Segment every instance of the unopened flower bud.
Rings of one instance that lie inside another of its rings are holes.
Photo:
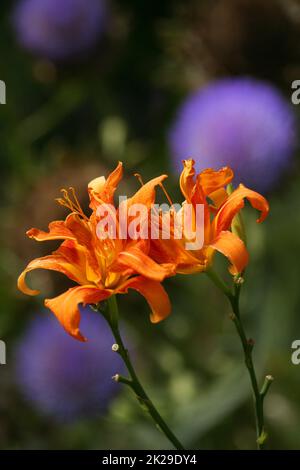
[[[234,283],[237,285],[242,285],[245,281],[245,279],[240,275],[238,275],[234,277]]]

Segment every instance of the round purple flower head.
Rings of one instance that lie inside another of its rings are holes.
[[[296,145],[296,126],[294,114],[290,106],[273,86],[253,79],[241,78],[219,80],[192,94],[187,98],[180,108],[169,135],[169,142],[175,170],[179,172],[182,168],[182,159],[193,157],[198,171],[211,167],[216,169],[225,166],[229,166],[235,171],[235,183],[241,182],[252,188],[261,191],[268,191],[279,179],[282,173],[290,164],[292,155]]]
[[[124,366],[120,357],[111,348],[114,340],[105,320],[99,315],[88,307],[82,309],[82,329],[89,339],[86,343],[79,342],[68,335],[59,324],[54,316],[44,313],[39,317],[35,317],[17,347],[16,354],[16,381],[24,396],[41,412],[52,416],[61,421],[69,421],[103,414],[119,390],[119,385],[111,379],[115,373],[124,373]]]
[[[55,60],[62,60],[82,53],[94,45],[101,34],[105,30],[107,21],[107,4],[105,0],[20,0],[15,9],[13,15],[13,22],[17,35],[20,44],[27,49],[44,57]]]

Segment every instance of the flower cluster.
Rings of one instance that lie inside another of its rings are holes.
[[[228,166],[216,171],[208,169],[196,175],[193,160],[186,160],[180,179],[180,186],[185,200],[181,207],[182,213],[188,203],[192,209],[190,215],[197,236],[197,206],[203,207],[203,245],[193,250],[187,248],[186,240],[193,241],[183,228],[181,238],[175,232],[173,224],[168,237],[164,237],[164,220],[174,220],[175,214],[173,203],[167,212],[159,212],[159,236],[151,239],[151,228],[149,237],[133,237],[128,233],[120,233],[119,215],[125,211],[121,202],[114,212],[116,219],[116,237],[100,237],[97,228],[102,213],[110,210],[114,202],[114,195],[122,176],[123,169],[121,162],[107,179],[103,176],[95,179],[88,185],[91,213],[89,217],[83,212],[73,188],[63,191],[63,197],[57,200],[70,211],[66,219],[50,223],[48,233],[34,228],[27,232],[28,236],[38,241],[53,240],[62,240],[60,247],[50,255],[31,261],[19,277],[18,284],[20,290],[29,295],[37,295],[38,291],[30,289],[25,282],[26,273],[36,269],[48,269],[63,273],[77,284],[57,297],[45,300],[45,304],[56,316],[67,332],[80,341],[85,339],[79,329],[80,319],[79,304],[98,304],[116,294],[124,294],[130,289],[136,290],[146,298],[152,311],[151,320],[156,323],[162,320],[172,311],[168,295],[161,284],[164,279],[179,273],[190,273],[207,271],[212,264],[214,252],[219,251],[230,260],[230,271],[234,276],[244,271],[248,261],[248,254],[243,240],[231,230],[232,221],[242,208],[246,198],[253,207],[261,212],[258,222],[264,221],[269,209],[266,199],[259,194],[241,185],[229,195],[227,187],[233,178],[233,172]],[[156,197],[156,187],[162,187],[166,174],[148,181],[130,198],[126,200],[125,212],[130,225],[133,217],[129,209],[135,204],[142,205],[146,210],[137,225],[142,226],[147,220],[147,227]]]
[[[77,339],[85,340],[79,330],[80,315],[77,304],[96,304],[115,294],[122,294],[127,292],[129,288],[138,291],[147,299],[152,311],[151,321],[157,322],[166,317],[170,312],[170,301],[160,282],[174,273],[174,266],[168,263],[157,263],[149,257],[150,245],[150,240],[134,240],[129,238],[99,239],[97,235],[97,226],[99,219],[97,215],[100,206],[108,207],[112,203],[115,191],[122,177],[123,169],[120,163],[107,179],[102,176],[92,181],[89,185],[90,206],[92,210],[90,218],[84,214],[73,188],[68,191],[63,190],[63,198],[57,199],[60,204],[67,207],[71,212],[64,221],[54,221],[50,223],[48,233],[34,228],[27,232],[28,236],[38,241],[55,240],[64,240],[59,248],[51,255],[36,259],[30,262],[19,278],[18,283],[20,289],[26,294],[35,295],[39,292],[28,287],[25,282],[25,277],[28,272],[38,268],[54,270],[63,273],[79,285],[56,297],[45,301],[45,306],[52,310],[66,330]],[[165,180],[165,175],[147,182],[132,198],[127,200],[128,210],[132,204],[140,203],[150,209],[155,199],[155,187]]]
[[[198,170],[202,170],[209,166],[217,167],[228,165],[235,171],[235,182],[241,181],[257,190],[265,192],[271,190],[278,182],[283,174],[291,165],[292,158],[296,145],[296,120],[292,107],[281,95],[275,87],[265,82],[243,77],[217,80],[189,95],[180,106],[169,133],[169,144],[174,168],[176,172],[180,172],[182,159],[187,155],[192,155],[195,159]]]
[[[82,322],[82,328],[89,338],[89,343],[82,343],[74,340],[61,329],[58,323],[52,315],[45,315],[44,311],[34,317],[23,335],[18,342],[15,353],[15,380],[25,399],[43,413],[63,422],[72,422],[81,418],[92,417],[104,414],[121,388],[110,378],[117,372],[126,371],[121,358],[112,351],[113,336],[103,317],[94,313],[90,307],[80,308],[83,315]]]
[[[106,0],[21,0],[16,5],[13,16],[13,24],[17,34],[18,40],[23,47],[41,56],[54,60],[62,60],[82,54],[94,46],[100,36],[105,30],[107,26],[108,14],[108,6]]]
[[[253,207],[261,212],[261,216],[257,221],[262,222],[268,214],[269,208],[266,199],[258,193],[247,188],[242,184],[229,195],[225,188],[232,180],[234,175],[232,170],[227,166],[217,171],[208,168],[197,175],[194,168],[194,160],[185,160],[183,163],[184,167],[180,179],[180,187],[185,200],[181,206],[188,204],[192,207],[192,217],[195,221],[197,206],[201,205],[204,209],[204,235],[203,246],[197,250],[186,250],[186,237],[183,230],[183,237],[179,239],[174,236],[167,239],[152,240],[151,247],[151,254],[156,261],[172,263],[176,268],[177,273],[192,273],[206,271],[211,266],[215,251],[222,253],[231,263],[229,270],[234,275],[242,273],[248,263],[248,253],[243,240],[236,234],[231,231],[231,225],[234,218],[243,207],[246,198]]]

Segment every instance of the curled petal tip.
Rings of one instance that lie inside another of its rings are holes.
[[[267,201],[265,201],[265,206],[264,210],[262,210],[260,217],[259,216],[256,220],[257,223],[261,223],[265,220],[269,213],[270,209],[269,205]]]
[[[150,316],[150,320],[152,324],[156,324],[159,323],[169,316],[171,312],[171,309],[170,312],[164,314],[164,316],[158,316],[156,313],[152,312],[151,312]]]
[[[87,342],[87,338],[82,335],[79,328],[72,328],[70,324],[70,323],[65,324],[62,322],[61,321],[62,325],[67,333],[74,338],[82,342]],[[52,304],[53,304],[52,300],[54,299],[45,299],[44,304],[46,308],[48,308],[53,311]],[[61,305],[61,309],[63,309],[63,302]],[[58,311],[60,310],[59,308]],[[62,313],[61,311],[60,314]]]
[[[79,329],[78,329],[74,331],[75,332],[70,334],[76,339],[82,342],[86,342],[88,341],[86,337],[82,335]]]
[[[19,284],[18,285],[18,289],[22,292],[27,295],[34,296],[41,294],[39,290],[30,289],[28,286],[21,288]]]
[[[190,167],[194,166],[195,162],[195,160],[193,158],[190,158],[182,160],[182,162],[184,166],[188,166]]]
[[[78,309],[79,304],[87,305],[91,304],[95,304],[108,297],[109,292],[99,289],[92,285],[87,285],[85,286],[80,286],[74,287],[54,298],[45,300],[45,306],[51,310],[57,318],[66,331],[68,333],[74,338],[83,342],[87,340],[81,333],[79,327],[81,314],[79,308]]]
[[[26,235],[30,238],[34,238],[35,235],[37,231],[37,229],[33,228],[30,229],[26,231]]]
[[[27,295],[34,296],[38,295],[41,292],[38,290],[32,289],[28,287],[25,281],[25,277],[27,272],[27,270],[26,270],[22,272],[18,279],[17,284],[18,289],[22,292]]]

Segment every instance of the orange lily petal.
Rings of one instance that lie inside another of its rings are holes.
[[[114,195],[118,185],[122,178],[123,174],[123,166],[120,161],[117,166],[113,172],[109,175],[107,179],[103,176],[96,178],[90,182],[88,186],[89,194],[91,202],[90,206],[94,211],[100,203],[112,203]]]
[[[214,212],[218,212],[217,211],[221,205],[225,202],[228,197],[228,194],[225,188],[221,188],[209,194],[209,202],[211,202],[210,207],[209,205],[210,209]]]
[[[119,271],[121,267],[124,271],[124,267],[132,269],[134,273],[135,272],[155,281],[162,281],[167,277],[175,274],[174,264],[167,263],[165,264],[159,264],[157,263],[143,252],[137,248],[133,247],[131,249],[124,251],[120,252],[116,262],[112,269]]]
[[[88,284],[97,280],[99,280],[98,266],[97,264],[95,268],[95,261],[92,253],[84,247],[80,245],[74,240],[65,240],[61,245],[52,255],[60,255],[75,268],[79,274],[76,281],[80,284]]]
[[[85,274],[85,270],[82,269],[82,258],[76,250],[62,246],[57,251],[50,255],[32,260],[18,278],[18,288],[24,293],[28,295],[38,295],[40,291],[31,289],[27,286],[25,278],[28,272],[37,269],[44,269],[56,271],[62,273],[72,280],[80,284],[83,284],[87,282]]]
[[[74,238],[81,245],[90,248],[92,238],[92,234],[90,229],[88,223],[80,217],[76,213],[72,213],[67,216],[65,222],[65,226],[72,234]]]
[[[269,212],[269,205],[267,201],[263,196],[258,193],[247,188],[243,185],[241,183],[238,188],[229,196],[225,202],[220,208],[213,222],[214,233],[217,235],[220,232],[229,228],[234,217],[244,206],[244,199],[248,199],[253,208],[261,211],[261,215],[257,220],[258,223],[263,222],[267,216]]]
[[[167,175],[162,175],[151,180],[146,183],[130,198],[124,203],[127,204],[127,208],[134,204],[143,204],[149,209],[155,200],[155,190],[156,186],[160,185],[167,177]]]
[[[108,178],[107,179],[107,188],[109,188],[110,192],[113,191],[115,191],[118,185],[122,178],[123,174],[123,167],[122,162],[118,162],[118,164],[115,170],[109,174]]]
[[[86,339],[81,333],[79,329],[80,321],[80,312],[77,306],[82,303],[84,305],[97,303],[109,297],[113,292],[109,290],[101,290],[93,286],[86,285],[88,286],[81,286],[72,288],[60,295],[54,298],[45,300],[45,306],[53,312],[61,324],[68,333],[76,339],[82,341],[86,341]]]
[[[93,236],[92,230],[96,231],[91,225],[91,221],[89,224],[75,213],[70,213],[65,222],[66,226],[74,236],[75,239],[79,247],[85,248],[86,270],[88,276],[89,282],[95,282],[101,278],[101,274],[99,270],[99,265],[97,259],[95,255],[95,251],[94,246],[97,242]]]
[[[199,265],[199,259],[195,256],[192,255],[192,252],[187,251],[180,240],[169,239],[171,240],[151,240],[151,244],[150,255],[153,259],[160,263],[170,263],[177,266],[184,265]]]
[[[197,181],[201,187],[205,195],[209,195],[219,189],[222,188],[231,182],[234,176],[232,169],[228,167],[224,167],[216,171],[212,169],[207,169],[201,172],[197,177]]]
[[[79,268],[84,271],[85,263],[86,265],[85,255],[85,251],[83,247],[78,244],[75,240],[65,240],[60,246],[57,250],[52,253],[54,255],[61,255],[65,260]]]
[[[249,259],[249,255],[245,246],[242,240],[236,235],[229,231],[222,231],[219,235],[209,246],[214,249],[218,251],[228,258],[231,263],[229,270],[233,275],[243,272],[248,263]]]
[[[187,202],[191,203],[193,193],[195,186],[195,171],[194,166],[195,162],[193,159],[183,160],[183,165],[184,167],[182,172],[180,176],[180,185],[181,191],[185,198]]]
[[[37,241],[60,240],[69,239],[74,239],[74,236],[66,226],[64,221],[54,221],[49,224],[48,229],[49,227],[49,232],[47,232],[34,228],[31,229],[26,232],[29,238],[33,238]]]
[[[158,282],[139,276],[131,279],[118,289],[118,293],[127,293],[129,287],[139,292],[147,301],[150,307],[152,312],[150,317],[151,323],[157,323],[163,320],[170,314],[171,310],[171,304],[168,295],[162,285]]]

